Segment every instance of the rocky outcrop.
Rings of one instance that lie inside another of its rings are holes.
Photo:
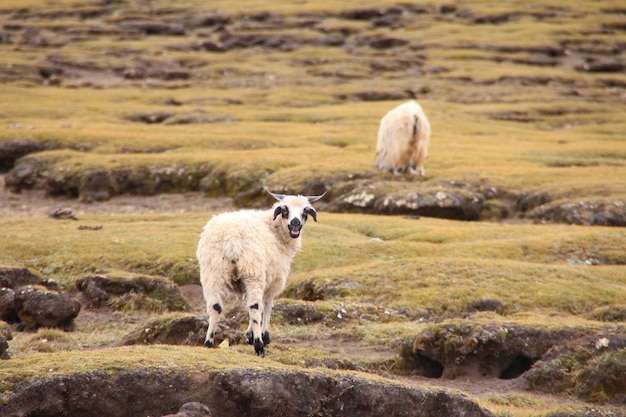
[[[210,164],[162,167],[152,166],[134,168],[77,170],[70,167],[50,169],[48,164],[34,157],[21,158],[5,178],[6,188],[17,193],[23,189],[44,188],[49,196],[70,196],[85,201],[104,201],[121,194],[148,195],[199,191],[209,196],[231,196],[237,205],[249,207],[264,203],[267,196],[263,190],[265,186],[285,192],[299,193],[303,190],[311,190],[319,193],[327,191],[326,204],[319,207],[325,211],[434,217],[450,219],[475,221],[482,220],[497,221],[506,219],[529,218],[538,223],[560,223],[624,227],[626,223],[626,202],[620,201],[552,202],[552,197],[545,191],[506,190],[501,187],[450,180],[426,180],[409,176],[390,177],[371,173],[354,174],[353,178],[333,177],[314,183],[286,183],[274,184],[269,167],[250,169],[239,169],[236,164]]]
[[[8,171],[14,167],[16,160],[28,154],[52,148],[51,144],[26,140],[10,140],[4,142],[0,141],[0,172],[4,172]]]
[[[185,403],[196,402],[205,405],[213,415],[224,417],[279,415],[285,417],[308,415],[347,415],[355,417],[382,416],[410,416],[419,417],[442,416],[488,417],[493,415],[462,395],[446,390],[429,390],[388,382],[374,381],[349,374],[329,374],[291,370],[265,370],[245,369],[202,373],[186,371],[147,369],[126,369],[122,370],[103,370],[86,373],[34,378],[13,383],[5,393],[0,404],[0,415],[7,417],[30,415],[62,415],[100,417],[127,415],[146,415],[161,416],[175,412]]]
[[[27,268],[7,267],[0,267],[0,319],[8,322],[17,324],[17,330],[33,330],[43,327],[53,327],[67,329],[71,327],[81,308],[81,303],[69,294],[61,291],[55,281],[43,278]]]
[[[548,204],[542,205],[530,211],[527,216],[538,223],[561,223],[581,225],[615,226],[622,227],[626,226],[626,203],[622,201],[593,202],[587,201],[575,202]]]
[[[44,278],[27,268],[4,266],[0,266],[0,286],[15,289],[22,286],[31,285],[43,286],[51,290],[59,290],[58,284],[53,280]]]
[[[623,328],[616,331],[608,330],[600,334],[592,334],[578,340],[576,344],[556,343],[524,376],[528,388],[553,394],[564,393],[575,395],[585,401],[596,403],[603,403],[626,404],[626,339]]]
[[[123,345],[149,344],[163,344],[197,346],[203,346],[206,336],[207,327],[209,323],[207,317],[201,316],[188,316],[184,317],[160,317],[140,326],[135,330],[123,337],[122,342]],[[219,345],[224,339],[228,338],[230,344],[236,344],[238,339],[243,338],[243,332],[239,330],[236,322],[227,318],[220,320],[220,330],[217,335],[216,344]]]
[[[396,187],[404,190],[393,192],[378,191],[379,189],[389,187],[389,182],[375,185],[375,190],[370,190],[359,188],[344,193],[329,204],[330,211],[349,212],[361,212],[381,214],[401,214],[419,216],[436,217],[463,220],[479,220],[484,202],[484,196],[476,192],[457,189],[421,190],[419,186],[412,187],[414,191],[408,191],[406,186]]]
[[[20,321],[20,328],[26,330],[34,330],[41,327],[54,327],[69,330],[73,324],[73,320],[77,317],[81,307],[80,302],[70,295],[66,293],[49,290],[42,287],[28,285],[17,288],[14,295],[14,306]]]
[[[0,290],[0,320],[2,320],[10,323],[14,323],[19,322],[19,318],[15,307],[14,300],[15,291],[11,288],[3,287]]]
[[[575,328],[551,329],[513,325],[488,325],[484,326],[450,322],[432,325],[402,347],[398,367],[411,373],[431,378],[449,378],[467,377],[475,379],[488,378],[511,379],[522,377],[529,389],[552,393],[566,393],[575,395],[586,401],[592,402],[626,404],[626,340],[622,325],[597,329]]]
[[[111,306],[119,310],[177,311],[188,310],[189,306],[178,286],[166,278],[145,276],[117,276],[94,275],[82,277],[75,282],[76,289],[82,293],[88,306],[94,308]]]
[[[10,357],[7,351],[9,347],[8,342],[13,338],[11,329],[7,323],[1,320],[0,321],[0,359],[9,359]]]
[[[199,181],[208,174],[208,168],[204,166],[197,167],[189,165],[159,166],[147,166],[134,169],[129,168],[109,169],[104,168],[79,171],[71,167],[64,167],[50,168],[49,163],[34,157],[26,157],[19,160],[16,165],[8,174],[5,179],[5,187],[14,193],[26,189],[45,189],[48,196],[61,196],[76,197],[84,201],[104,201],[121,194],[150,195],[172,192],[182,192],[199,189]]]
[[[516,326],[472,326],[461,323],[451,323],[449,324],[434,325],[423,331],[410,343],[404,346],[401,353],[403,367],[428,377],[453,379],[460,376],[498,378],[507,379],[517,377],[530,368],[563,334],[548,334],[542,329],[527,328]]]

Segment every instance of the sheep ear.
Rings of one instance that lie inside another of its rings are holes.
[[[281,194],[277,194],[273,193],[267,189],[266,190],[272,197],[278,201],[282,201],[286,196],[287,195]]]
[[[317,222],[316,213],[316,212],[313,208],[307,207],[309,208],[305,208],[304,212],[308,215],[309,215],[313,218],[315,222]]]
[[[316,196],[306,196],[307,200],[308,198],[309,203],[313,203],[318,201],[324,197],[326,195],[327,191],[325,191],[322,195]]]
[[[275,220],[278,216],[282,214],[282,208],[281,206],[277,206],[274,211],[273,220]]]

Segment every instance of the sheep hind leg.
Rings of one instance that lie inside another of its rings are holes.
[[[411,172],[418,175],[425,176],[425,168],[424,168],[427,156],[427,148],[422,145],[418,145],[417,150],[411,161]]]
[[[250,320],[248,329],[246,333],[247,343],[253,345],[255,349],[255,353],[260,356],[263,357],[265,353],[264,350],[264,343],[262,339],[261,329],[261,325],[263,314],[264,305],[262,299],[262,291],[254,291],[248,288],[247,305],[248,307]]]
[[[270,344],[269,323],[273,305],[272,301],[267,301],[267,299],[264,303],[264,313],[263,313],[261,329],[262,335],[262,340],[265,346]]]
[[[207,300],[207,310],[209,317],[209,324],[204,344],[205,347],[213,347],[215,342],[215,332],[220,319],[220,315],[222,311],[222,304],[220,300],[214,297],[209,297]]]

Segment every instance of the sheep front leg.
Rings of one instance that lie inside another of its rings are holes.
[[[249,325],[246,334],[248,344],[252,344],[254,346],[256,354],[262,357],[264,356],[264,343],[262,339],[261,325],[263,317],[264,306],[262,298],[262,291],[248,288],[247,303],[249,314]]]

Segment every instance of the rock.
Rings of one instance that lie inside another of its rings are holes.
[[[552,347],[524,376],[527,387],[533,390],[556,394],[561,393],[573,394],[587,402],[626,404],[626,339],[622,328],[618,327],[613,328],[607,327],[600,332],[592,333],[576,338],[576,343],[567,344],[564,340]]]
[[[191,346],[203,346],[205,340],[208,323],[208,318],[200,316],[187,316],[189,317],[169,318],[159,318],[139,327],[139,328],[124,336],[122,341],[122,345],[155,344],[186,345]],[[229,344],[236,344],[237,338],[242,336],[243,332],[237,329],[237,325],[233,321],[226,318],[220,321],[220,329],[216,339],[218,346],[225,338],[229,337]]]
[[[24,189],[45,188],[46,182],[40,171],[42,168],[38,158],[30,157],[25,157],[16,162],[14,167],[9,171],[5,178],[5,184],[6,188],[13,192],[19,192]]]
[[[595,202],[583,201],[576,202],[545,204],[528,211],[527,217],[531,218],[538,223],[561,223],[583,225],[613,226],[622,227],[626,226],[626,202],[622,201]]]
[[[81,308],[80,302],[70,295],[56,291],[52,291],[40,286],[27,285],[20,287],[15,290],[14,301],[15,308],[20,321],[21,328],[28,330],[33,330],[42,327],[53,327],[67,330],[70,329]]]
[[[5,287],[15,289],[22,286],[29,285],[34,285],[43,286],[51,290],[59,290],[58,284],[54,280],[42,278],[42,277],[34,273],[27,268],[0,266],[0,287]]]
[[[13,339],[11,329],[7,323],[0,321],[0,359],[9,359],[10,357],[7,351],[9,347],[8,345],[8,341]]]
[[[203,404],[198,402],[191,402],[183,405],[180,409],[178,413],[174,414],[169,414],[162,417],[211,417],[211,412],[209,408]]]
[[[58,208],[53,210],[49,213],[49,217],[56,219],[64,219],[79,220],[73,212],[73,210],[69,208]]]
[[[15,323],[19,321],[19,318],[16,311],[14,303],[14,290],[3,286],[0,290],[0,319],[10,323]]]
[[[404,39],[393,38],[387,37],[377,37],[377,38],[369,40],[369,47],[376,49],[388,49],[406,45],[410,42]]]
[[[411,98],[411,93],[406,91],[402,92],[390,92],[368,91],[363,91],[350,94],[335,94],[335,98],[344,101],[379,101],[398,100]]]
[[[136,21],[132,22],[126,22],[121,25],[121,28],[126,31],[133,31],[141,33],[144,35],[161,35],[180,36],[185,34],[185,28],[183,25],[176,23],[166,23],[155,21]]]
[[[585,333],[576,329],[569,331],[547,331],[543,329],[509,325],[505,326],[488,325],[484,326],[471,326],[463,323],[436,324],[424,330],[410,343],[402,349],[401,356],[405,364],[413,372],[420,374],[422,365],[439,366],[439,375],[433,374],[423,375],[430,377],[443,377],[453,379],[460,376],[483,377],[507,379],[515,378],[523,374],[553,346],[559,341],[576,333]]]
[[[162,344],[196,346],[203,346],[206,338],[206,333],[208,326],[208,317],[200,315],[195,316],[177,317],[160,317],[140,326],[135,330],[124,336],[122,340],[122,345]],[[248,319],[248,315],[241,309],[233,309],[224,313],[224,317],[220,321],[219,329],[215,336],[215,344],[218,346],[227,339],[229,345],[243,344],[245,340],[244,333],[244,326]]]
[[[360,20],[370,20],[375,18],[379,18],[385,15],[385,10],[380,8],[361,8],[363,9],[358,9],[340,12],[340,16],[345,19]]]
[[[145,309],[153,311],[183,311],[189,308],[188,303],[182,295],[178,286],[174,283],[165,278],[144,276],[114,277],[99,275],[81,277],[75,284],[76,288],[85,296],[88,306],[97,308],[109,305],[121,310],[126,309]]]
[[[538,192],[534,193],[528,192],[523,192],[518,195],[516,205],[518,210],[522,212],[526,212],[531,210],[542,205],[549,203],[552,199],[550,195],[546,192]]]
[[[317,309],[314,305],[306,304],[289,304],[277,303],[274,307],[274,312],[282,315],[282,319],[284,323],[292,325],[305,325],[322,321],[325,317],[323,313],[317,310]]]
[[[26,157],[19,160],[16,165],[5,177],[5,186],[13,192],[18,192],[24,189],[45,189],[48,196],[64,196],[77,197],[84,201],[102,201],[107,200],[114,196],[126,193],[137,195],[152,195],[161,193],[182,192],[198,190],[201,179],[209,174],[209,168],[204,165],[197,166],[189,165],[157,166],[147,166],[134,168],[98,169],[80,171],[71,166],[61,166],[54,169],[49,169],[46,164],[35,158]]]
[[[7,171],[13,168],[16,160],[30,153],[42,151],[49,148],[48,144],[39,142],[33,142],[29,140],[10,140],[5,142],[0,142],[0,172]]]
[[[463,189],[417,191],[409,192],[407,187],[403,186],[396,192],[390,192],[378,191],[386,187],[379,182],[374,189],[363,187],[358,187],[340,196],[330,203],[326,210],[333,211],[361,212],[381,214],[401,214],[464,220],[479,220],[485,198],[480,193]]]
[[[0,407],[0,414],[6,417],[29,415],[64,415],[73,416],[88,415],[92,417],[104,417],[126,415],[146,415],[161,416],[175,411],[180,404],[199,402],[207,406],[214,415],[222,417],[275,415],[285,417],[308,415],[342,415],[355,417],[386,416],[410,416],[419,417],[442,416],[488,417],[495,416],[466,397],[448,390],[425,389],[386,381],[376,381],[348,373],[335,373],[328,375],[318,371],[244,369],[201,372],[191,370],[163,369],[104,369],[83,373],[45,376],[8,383]]]
[[[346,279],[333,280],[332,282],[326,279],[320,280],[309,279],[293,286],[289,285],[285,290],[285,296],[306,301],[313,301],[324,300],[336,297],[345,297],[353,290],[361,286],[357,282]],[[285,319],[288,320],[289,312]]]

